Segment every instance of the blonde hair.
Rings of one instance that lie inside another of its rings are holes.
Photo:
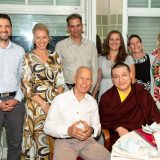
[[[46,31],[47,34],[50,40],[49,31],[48,27],[44,24],[42,23],[37,23],[33,28],[32,30],[33,36],[37,30],[42,30]]]

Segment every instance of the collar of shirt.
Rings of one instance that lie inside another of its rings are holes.
[[[70,90],[71,94],[71,98],[74,100],[78,101],[73,91],[73,89]],[[85,99],[81,100],[81,102],[85,100],[88,101],[89,100],[88,96],[90,96],[86,93],[84,98]]]
[[[122,102],[126,99],[129,94],[131,90],[131,85],[129,89],[127,92],[127,93],[122,92],[122,91],[117,88],[121,101]]]
[[[68,39],[68,45],[76,44],[72,39],[70,36]],[[82,37],[81,41],[80,45],[81,44],[85,45],[86,43],[85,44],[86,39]]]
[[[5,48],[0,47],[0,49],[4,50],[9,48],[13,46],[11,45],[13,45],[11,41],[9,40],[8,46]]]

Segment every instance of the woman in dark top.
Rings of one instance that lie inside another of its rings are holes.
[[[144,88],[152,93],[153,96],[153,80],[151,72],[151,64],[153,63],[153,59],[154,57],[150,54],[144,53],[143,50],[143,46],[141,38],[137,35],[131,35],[128,39],[128,47],[130,51],[132,54],[133,59],[135,64],[136,75],[135,76],[136,78],[136,82],[144,86]]]

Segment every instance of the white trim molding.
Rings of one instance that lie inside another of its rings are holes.
[[[128,16],[141,17],[160,17],[160,8],[128,8]]]
[[[86,13],[86,27],[87,33],[86,37],[96,43],[96,0],[87,0],[85,1]]]
[[[127,10],[128,12],[127,6],[128,8],[128,0],[123,0],[123,7],[122,22],[122,34],[124,39],[125,45],[127,44],[127,40],[128,28],[128,14]]]
[[[80,14],[86,11],[83,10],[85,9],[83,9],[79,6],[58,6],[42,5],[15,5],[1,4],[1,6],[0,11],[4,13],[15,14],[34,14],[51,15],[67,15],[74,12],[75,13],[80,13]]]

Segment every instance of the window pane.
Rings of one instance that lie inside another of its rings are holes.
[[[97,33],[101,38],[102,36],[102,26],[97,26]]]
[[[61,5],[74,6],[80,6],[80,0],[56,0],[56,5]]]
[[[108,16],[104,15],[102,15],[102,23],[103,25],[107,25],[108,23]]]
[[[111,15],[111,24],[117,24],[117,15]]]
[[[31,5],[53,5],[53,0],[28,0],[28,4]]]
[[[160,8],[160,0],[152,0],[151,3],[151,7],[156,8]]]
[[[103,16],[99,15],[96,15],[96,23],[97,25],[101,25],[102,23],[101,17]]]
[[[148,7],[148,0],[128,0],[128,7]]]
[[[160,31],[160,27],[159,29],[160,23],[160,17],[129,17],[128,26],[128,36],[130,36],[132,34],[139,34],[142,39],[144,46],[144,51],[148,53],[154,52],[153,51],[153,50],[156,46],[156,42],[157,36]]]
[[[118,15],[118,24],[122,24],[122,15]]]
[[[15,40],[19,42],[24,47],[26,51],[29,51],[31,48],[33,43],[32,42],[32,30],[33,26],[37,23],[43,23],[47,25],[49,29],[50,33],[50,36],[53,36],[53,39],[52,39],[54,42],[57,41],[57,38],[61,39],[61,37],[63,38],[67,35],[66,24],[66,16],[46,15],[18,15],[12,14],[10,15],[13,25],[13,40]],[[55,43],[51,42],[52,48],[53,50],[55,46]]]
[[[103,37],[106,37],[109,31],[109,27],[108,26],[104,26],[103,29]]]
[[[3,4],[25,4],[25,0],[0,0],[0,3]]]

